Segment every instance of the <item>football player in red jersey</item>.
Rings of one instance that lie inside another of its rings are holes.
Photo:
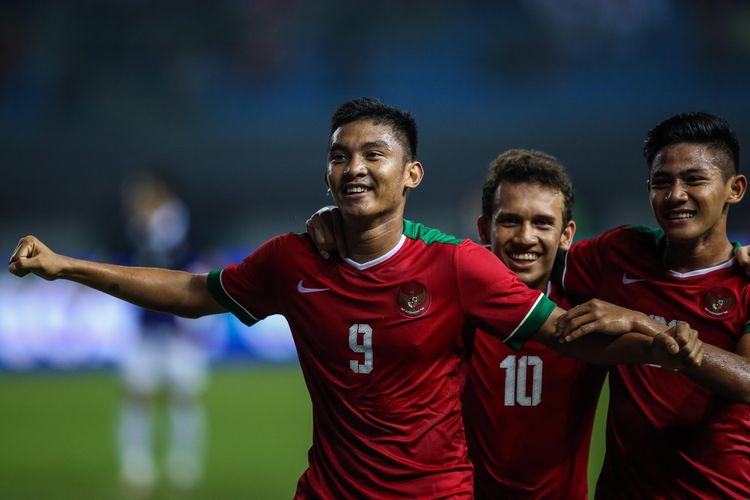
[[[706,113],[683,113],[663,121],[649,132],[644,148],[651,205],[660,229],[637,226],[617,228],[589,241],[578,242],[568,253],[563,282],[566,294],[577,299],[598,298],[644,312],[666,324],[684,320],[699,331],[704,345],[703,364],[674,371],[647,365],[621,365],[610,370],[610,395],[606,458],[596,491],[602,498],[750,498],[750,281],[734,263],[737,249],[727,238],[727,220],[730,207],[741,201],[747,189],[747,179],[739,173],[739,144],[727,121]],[[595,330],[612,317],[606,304],[593,301],[572,309],[560,324],[571,339]]]
[[[507,498],[544,498],[577,499],[586,498],[588,490],[587,470],[590,440],[596,405],[606,373],[606,368],[564,356],[532,339],[516,352],[493,337],[478,330],[475,340],[463,402],[463,412],[471,461],[475,467],[475,497],[484,499]],[[572,184],[564,168],[556,158],[538,151],[508,150],[491,162],[483,189],[482,213],[477,222],[481,242],[490,246],[494,254],[529,287],[543,291],[562,308],[569,308],[568,301],[550,279],[557,251],[570,249],[576,227],[572,217],[574,197]]]
[[[70,279],[145,307],[190,317],[230,311],[248,325],[271,314],[282,313],[290,324],[313,407],[313,444],[308,454],[309,466],[298,482],[296,498],[469,498],[473,496],[472,474],[461,419],[460,397],[467,338],[478,327],[518,348],[531,337],[581,355],[644,359],[676,367],[700,365],[702,347],[695,331],[682,323],[668,329],[643,314],[624,311],[600,330],[622,336],[593,336],[565,346],[557,342],[555,321],[564,313],[539,291],[529,289],[492,254],[480,246],[403,219],[407,193],[418,186],[425,172],[416,157],[416,124],[411,115],[367,97],[342,104],[332,117],[326,180],[343,216],[343,233],[349,253],[348,259],[321,259],[308,235],[288,234],[271,239],[240,263],[204,275],[153,268],[131,268],[91,262],[56,254],[32,235],[21,239],[9,262],[9,272],[22,276],[31,272],[47,279]]]

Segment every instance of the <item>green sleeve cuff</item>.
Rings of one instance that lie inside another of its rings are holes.
[[[238,318],[243,323],[248,326],[255,324],[258,320],[233,298],[225,289],[221,280],[222,268],[213,270],[209,273],[207,281],[209,291],[215,300]]]
[[[524,345],[526,341],[533,337],[542,326],[556,307],[556,304],[549,299],[546,295],[542,294],[540,298],[524,320],[516,329],[505,341],[510,348],[517,351]]]

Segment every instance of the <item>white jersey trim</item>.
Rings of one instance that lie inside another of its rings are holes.
[[[733,257],[731,259],[723,263],[707,268],[690,271],[685,273],[681,273],[670,269],[668,272],[673,276],[679,278],[688,278],[702,275],[710,273],[717,270],[732,267],[735,263],[737,258]]]
[[[257,322],[260,320],[258,319],[236,300],[233,297],[226,289],[223,283],[223,275],[224,269],[222,269],[219,275],[219,283],[225,295],[230,298],[233,302],[253,320]]]
[[[374,266],[383,262],[387,260],[398,252],[403,245],[406,240],[406,236],[402,234],[397,244],[389,251],[385,254],[373,260],[363,263],[358,263],[347,257],[343,259],[346,263],[359,270],[364,270]]]
[[[522,320],[510,334],[506,338],[501,341],[506,344],[517,332],[525,323],[530,316],[535,310],[538,304],[542,299],[545,295],[541,292],[539,292],[539,295]]]

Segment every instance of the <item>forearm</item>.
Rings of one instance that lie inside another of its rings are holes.
[[[703,360],[700,366],[684,368],[680,371],[697,383],[705,387],[715,393],[739,402],[750,403],[750,360],[738,354],[726,351],[715,346],[704,343],[703,348]]]
[[[594,364],[604,365],[653,363],[651,346],[653,338],[636,332],[632,332],[615,337],[596,334],[580,338],[572,342],[564,342],[554,341],[547,344],[550,348],[567,356],[573,357]]]
[[[624,363],[652,363],[652,336],[657,334],[651,330],[658,326],[644,315],[636,321],[629,321],[623,324],[627,330],[638,330],[616,336],[597,334],[588,334],[571,341],[561,341],[561,337],[557,336],[558,330],[557,326],[558,319],[566,312],[560,308],[556,308],[534,338],[548,347],[567,356],[573,357],[590,363],[608,365]]]
[[[205,275],[198,275],[180,271],[153,268],[129,267],[95,262],[65,257],[57,277],[77,282],[142,307],[187,317],[195,317],[222,311],[208,294]]]

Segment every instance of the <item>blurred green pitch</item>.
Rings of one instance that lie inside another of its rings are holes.
[[[119,382],[114,374],[101,372],[68,374],[0,375],[0,499],[7,500],[123,500],[131,498],[177,500],[289,499],[293,496],[297,480],[307,464],[307,451],[311,442],[311,414],[309,398],[298,367],[222,368],[214,370],[209,388],[204,399],[209,425],[205,481],[192,493],[176,492],[161,484],[151,497],[135,497],[124,493],[117,479],[114,428],[118,405]],[[602,457],[603,398],[592,443],[591,469],[598,472]],[[157,435],[164,437],[164,418],[157,425]]]

